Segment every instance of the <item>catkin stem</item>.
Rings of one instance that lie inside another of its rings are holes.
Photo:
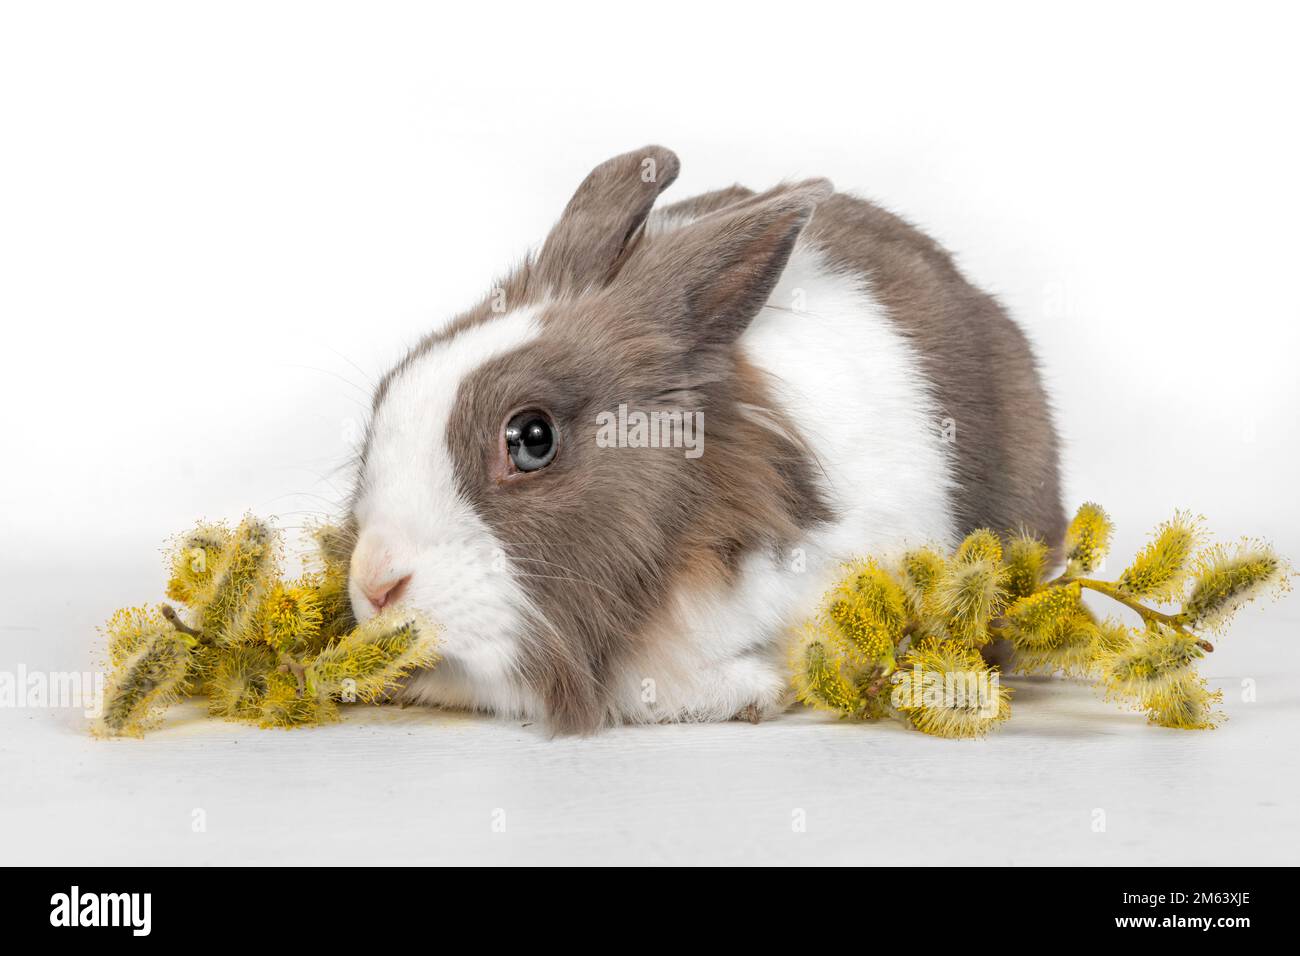
[[[1075,578],[1062,574],[1052,584],[1063,584],[1076,583],[1082,587],[1105,595],[1134,611],[1148,624],[1159,623],[1171,628],[1185,635],[1196,637],[1183,626],[1183,615],[1170,615],[1150,608],[1126,594],[1112,583],[1095,579]],[[1213,645],[1208,641],[1198,637],[1196,642],[1206,652],[1214,651]]]
[[[306,690],[306,682],[305,678],[306,668],[286,653],[281,652],[279,656],[279,665],[277,669],[282,673],[292,673],[297,683],[297,697],[302,698]]]
[[[205,642],[202,631],[190,626],[183,621],[173,607],[167,604],[162,604],[160,609],[163,616],[177,631],[194,638],[201,642]]]

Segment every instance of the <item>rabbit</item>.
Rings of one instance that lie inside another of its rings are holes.
[[[404,601],[441,627],[442,661],[407,678],[402,701],[478,710],[545,724],[552,732],[586,734],[619,723],[764,719],[790,705],[788,646],[793,625],[810,616],[845,560],[928,544],[951,546],[972,528],[1030,529],[1055,546],[1063,535],[1056,432],[1030,345],[994,299],[969,285],[944,249],[901,219],[820,179],[786,183],[762,193],[734,186],[654,209],[679,172],[679,158],[665,147],[649,146],[608,160],[586,176],[538,252],[504,278],[482,302],[423,338],[379,381],[346,520],[353,537],[348,590],[359,621]]]

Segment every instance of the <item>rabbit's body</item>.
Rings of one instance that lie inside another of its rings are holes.
[[[993,301],[964,282],[942,249],[894,216],[818,183],[782,187],[760,196],[734,186],[649,213],[650,203],[677,173],[673,155],[652,148],[610,161],[585,182],[539,256],[503,283],[498,296],[431,336],[387,377],[378,394],[355,503],[354,605],[362,618],[396,594],[420,605],[446,628],[446,662],[408,682],[408,699],[546,719],[559,730],[589,730],[609,721],[712,720],[773,714],[787,701],[786,639],[791,627],[811,613],[843,560],[931,543],[947,546],[971,527],[1031,527],[1055,544],[1061,532],[1055,437],[1028,345]],[[704,427],[698,460],[676,447],[605,447],[596,433],[597,418],[617,408],[700,412]],[[508,425],[535,405],[554,439],[553,463],[521,471]],[[645,179],[646,156],[661,175]]]

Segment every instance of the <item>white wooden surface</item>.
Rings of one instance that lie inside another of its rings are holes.
[[[1210,659],[1205,672],[1225,693],[1229,722],[1214,732],[1165,731],[1101,701],[1088,687],[1055,680],[1016,680],[1013,719],[981,743],[935,740],[890,724],[851,725],[800,712],[770,723],[620,728],[590,739],[548,739],[537,726],[414,709],[351,707],[343,723],[322,729],[276,732],[205,720],[194,704],[178,710],[162,730],[143,740],[97,741],[87,737],[79,713],[0,708],[0,860],[6,863],[281,863],[356,864],[425,863],[1184,864],[1300,863],[1297,754],[1300,720],[1295,618],[1286,602],[1250,612]],[[86,646],[85,606],[45,602],[10,576],[0,648],[0,668],[71,663]],[[1241,700],[1244,678],[1255,680],[1256,702]],[[206,830],[194,831],[195,810],[204,811]],[[1098,811],[1104,813],[1105,832],[1093,830]]]

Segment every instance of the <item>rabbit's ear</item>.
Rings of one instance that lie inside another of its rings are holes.
[[[834,192],[829,180],[817,179],[783,186],[708,215],[649,245],[618,277],[618,291],[649,307],[671,335],[680,336],[685,348],[727,345],[739,337],[767,300],[785,268],[798,237],[818,205]]]
[[[546,240],[534,264],[534,269],[548,288],[560,294],[598,287],[608,282],[618,269],[624,252],[637,236],[659,194],[676,179],[680,162],[671,150],[651,145],[613,158],[596,167],[580,185]]]

